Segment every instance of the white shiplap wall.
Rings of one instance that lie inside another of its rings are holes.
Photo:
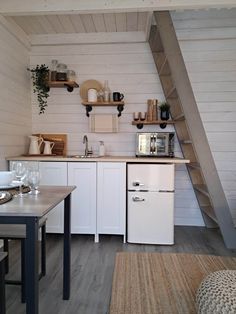
[[[235,223],[236,225],[236,9],[229,10],[192,11],[179,13],[173,13],[172,16],[179,41],[196,99],[216,165]]]
[[[83,153],[82,136],[88,134],[90,144],[97,153],[99,140],[104,140],[108,154],[117,155],[133,155],[135,150],[135,134],[137,130],[131,123],[133,111],[146,111],[146,100],[150,98],[157,98],[163,101],[163,94],[148,43],[131,43],[129,44],[103,44],[47,46],[32,46],[30,65],[45,63],[49,65],[52,59],[57,59],[77,71],[79,84],[88,79],[96,79],[102,82],[107,78],[112,91],[122,91],[125,95],[125,109],[120,119],[120,132],[116,134],[89,134],[88,121],[77,89],[71,94],[62,89],[52,89],[48,108],[45,115],[38,116],[37,103],[33,99],[33,132],[67,133],[69,142],[68,150],[69,154]],[[236,91],[236,39],[235,10],[212,10],[206,11],[174,13],[173,18],[180,44],[203,121],[216,163],[229,204],[235,219],[236,197],[236,166],[235,159],[236,151],[234,147],[236,143],[236,111],[235,107]],[[203,222],[185,166],[177,166],[176,183],[175,224],[202,225]],[[116,113],[115,108],[96,108],[93,112]],[[142,130],[149,131],[160,131],[159,127],[149,126]],[[176,142],[176,155],[181,155],[178,144]],[[173,129],[169,126],[168,131]]]
[[[0,43],[1,47],[0,52],[0,95],[1,93],[0,102],[0,170],[7,170],[7,163],[4,158],[7,156],[19,155],[26,152],[26,148],[28,144],[27,137],[25,137],[31,133],[31,110],[30,91],[29,76],[26,69],[29,63],[29,51],[16,37],[13,33],[8,31],[3,18],[0,18]]]
[[[81,99],[77,88],[72,94],[63,89],[51,89],[47,110],[44,115],[38,115],[37,103],[33,100],[33,132],[68,133],[68,154],[72,154],[83,153],[84,147],[82,140],[84,134],[88,135],[89,143],[97,153],[98,149],[98,141],[102,140],[105,142],[107,153],[113,155],[134,155],[135,151],[135,135],[138,130],[136,127],[131,125],[133,111],[146,111],[147,107],[147,99],[152,98],[157,98],[163,101],[163,93],[148,43],[134,43],[130,44],[104,44],[88,45],[54,46],[36,46],[32,47],[30,62],[32,66],[43,63],[50,65],[51,59],[57,59],[61,62],[66,63],[70,69],[74,69],[78,75],[78,81],[80,84],[87,79],[95,79],[103,83],[106,78],[109,82],[109,85],[112,91],[122,91],[125,95],[125,108],[119,120],[120,133],[106,134],[89,133],[88,119],[85,115],[85,109],[81,104]],[[175,216],[176,224],[202,225],[203,223],[185,166],[177,166],[176,185],[177,189],[176,193]],[[115,108],[110,107],[106,108],[96,108],[91,112],[115,113],[117,112]],[[162,131],[158,126],[148,126],[142,131]],[[180,156],[180,150],[177,144],[176,150],[176,154]],[[172,127],[166,128],[169,132]]]

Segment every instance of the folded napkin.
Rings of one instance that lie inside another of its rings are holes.
[[[116,114],[93,114],[95,115],[90,115],[90,132],[105,133],[109,133],[118,132],[118,118]]]

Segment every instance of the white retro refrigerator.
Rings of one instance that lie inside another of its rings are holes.
[[[128,164],[128,178],[127,187],[128,185],[127,198],[128,205],[127,212],[127,241],[130,243],[157,244],[169,245],[174,244],[174,164]]]

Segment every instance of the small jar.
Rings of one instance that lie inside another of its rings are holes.
[[[66,81],[67,79],[67,65],[61,63],[57,65],[57,69],[56,78],[57,81]]]
[[[99,103],[100,102],[103,102],[104,100],[104,92],[101,88],[98,92],[98,96],[97,94],[98,98]]]
[[[50,76],[51,81],[56,81],[56,76],[57,70],[58,60],[52,60],[51,63],[51,78]]]
[[[92,88],[90,89],[88,89],[88,102],[97,102],[97,94],[98,94],[96,89]]]
[[[70,81],[75,81],[76,79],[76,75],[75,71],[71,70],[67,70],[67,80]]]

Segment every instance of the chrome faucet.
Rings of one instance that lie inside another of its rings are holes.
[[[88,147],[88,139],[87,135],[84,135],[83,140],[83,144],[85,144],[85,155],[87,158],[89,150]]]

